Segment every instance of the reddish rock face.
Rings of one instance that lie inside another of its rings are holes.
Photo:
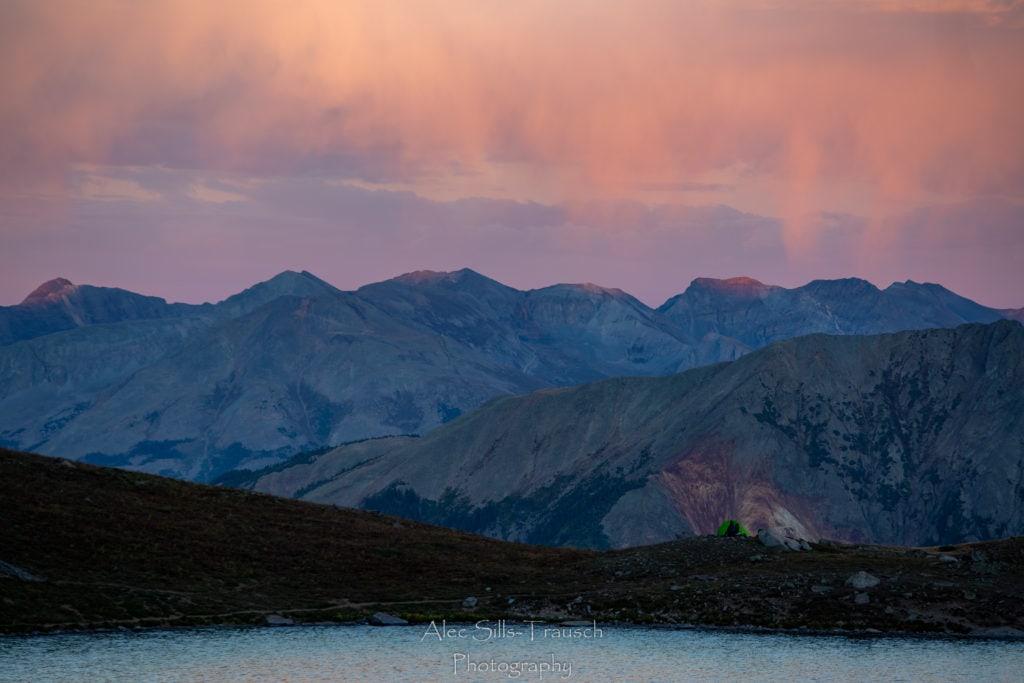
[[[52,301],[60,297],[61,293],[66,293],[74,290],[75,286],[68,280],[64,278],[56,278],[42,284],[27,296],[22,305],[38,304],[48,301]]]
[[[666,467],[656,480],[669,494],[675,508],[697,535],[714,534],[723,520],[737,518],[753,530],[761,528],[780,528],[796,538],[815,539],[835,536],[835,531],[819,521],[820,501],[803,493],[782,491],[776,482],[770,461],[762,460],[745,464],[740,462],[735,453],[735,443],[726,439],[721,445],[711,441],[689,452],[672,459],[677,461]]]

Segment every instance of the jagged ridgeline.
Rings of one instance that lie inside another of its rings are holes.
[[[712,534],[723,519],[737,518],[750,529],[785,526],[801,537],[929,546],[1024,534],[1024,326],[1006,320],[993,324],[868,336],[813,335],[777,343],[738,359],[661,378],[620,378],[496,399],[423,437],[374,440],[346,446],[235,482],[260,491],[388,512],[513,540],[600,548],[639,545],[691,534]]]
[[[278,463],[299,452],[378,436],[427,433],[494,398],[620,376],[662,376],[704,364],[734,359],[771,342],[809,333],[860,334],[995,321],[1021,312],[988,309],[935,285],[902,283],[880,290],[861,280],[817,281],[796,289],[768,286],[749,279],[699,280],[655,310],[621,291],[588,285],[559,285],[531,291],[515,290],[468,270],[449,273],[419,272],[345,293],[307,273],[285,273],[216,304],[183,305],[116,289],[76,285],[60,279],[45,283],[18,306],[0,307],[0,446],[205,481],[240,467],[254,469]],[[588,487],[613,491],[645,505],[651,490],[633,475],[624,470],[595,471]],[[543,504],[526,496],[514,508],[493,511],[493,524],[509,526]],[[429,494],[411,481],[415,494],[437,501],[444,489]],[[753,410],[771,421],[771,409],[756,405]],[[781,415],[777,430],[789,428]],[[537,490],[555,483],[538,481]]]

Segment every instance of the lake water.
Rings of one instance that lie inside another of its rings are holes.
[[[400,627],[337,625],[260,628],[225,627],[106,633],[81,633],[0,637],[0,680],[4,683],[93,683],[252,682],[311,683],[459,681],[484,683],[498,681],[648,682],[705,681],[1021,681],[1024,676],[1024,641],[896,638],[853,638],[603,626],[556,631],[554,624],[487,622],[478,624],[435,624]]]

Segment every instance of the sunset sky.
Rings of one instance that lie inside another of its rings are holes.
[[[748,276],[790,288],[818,278],[863,277],[883,287],[902,280],[937,282],[991,307],[1024,307],[1024,0],[516,0],[422,0],[375,2],[332,0],[0,0],[0,305],[16,304],[44,280],[62,275],[79,284],[116,286],[177,301],[216,301],[286,269],[308,270],[344,290],[419,269],[452,270],[467,266],[521,290],[572,281],[622,288],[653,306],[684,290],[694,277]]]

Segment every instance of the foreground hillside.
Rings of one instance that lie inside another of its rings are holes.
[[[239,467],[257,469],[306,450],[382,435],[424,434],[495,397],[622,376],[657,376],[737,357],[769,342],[810,333],[858,334],[995,321],[1009,314],[976,304],[938,286],[907,282],[881,290],[862,280],[817,281],[796,289],[767,286],[748,279],[700,280],[656,310],[619,290],[587,285],[560,285],[520,292],[466,269],[450,273],[417,272],[346,293],[307,273],[286,272],[216,304],[183,305],[116,289],[76,285],[62,278],[44,284],[17,306],[0,307],[0,446],[203,481]]]
[[[701,537],[630,550],[600,553],[512,544],[374,514],[206,486],[0,450],[0,494],[6,506],[0,536],[0,632],[126,626],[352,620],[382,610],[411,619],[580,619],[730,626],[1020,635],[1024,627],[1024,538],[937,549],[913,549],[815,544],[810,552],[769,553],[757,540]]]
[[[775,344],[733,361],[661,378],[623,378],[499,399],[423,437],[369,441],[308,457],[230,483],[271,493],[388,512],[507,539],[541,544],[621,548],[711,532],[725,518],[739,518],[751,528],[787,527],[801,537],[907,545],[936,545],[1024,534],[1024,327],[1014,321],[874,336],[808,336]]]

